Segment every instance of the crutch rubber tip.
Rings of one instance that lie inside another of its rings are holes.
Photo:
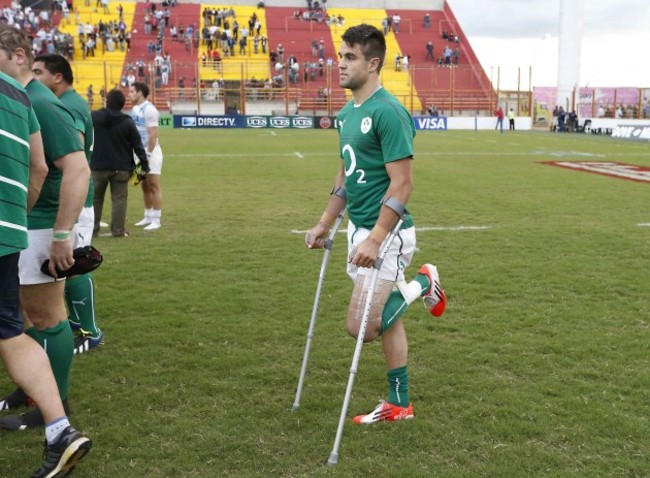
[[[295,403],[292,407],[291,411],[294,412],[295,412],[299,409],[299,405],[295,405]]]
[[[338,453],[332,452],[327,462],[329,466],[333,466],[337,464],[338,464]]]

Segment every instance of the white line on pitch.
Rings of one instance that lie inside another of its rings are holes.
[[[650,227],[650,223],[640,223],[636,225],[639,227]]]
[[[449,227],[439,226],[432,226],[428,227],[415,227],[416,232],[439,231],[471,231],[486,230],[491,228],[491,226],[453,226]],[[291,233],[296,234],[304,234],[308,232],[307,230],[291,230]],[[348,230],[339,230],[338,233],[346,233]]]
[[[297,152],[294,152],[294,153],[298,158],[303,159],[304,159],[304,155],[303,155],[299,152],[295,151]]]

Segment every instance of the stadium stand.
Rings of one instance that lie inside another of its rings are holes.
[[[126,56],[124,70],[124,74],[128,74],[129,65],[136,65],[135,71],[139,74],[138,61],[143,62],[148,66],[144,70],[145,76],[136,75],[137,81],[145,81],[151,85],[155,85],[150,96],[151,100],[159,110],[170,110],[173,101],[180,96],[194,98],[196,88],[192,87],[199,76],[197,64],[197,50],[198,42],[194,40],[194,33],[188,42],[183,38],[172,39],[170,31],[172,27],[186,31],[188,27],[192,27],[193,32],[200,31],[200,3],[179,3],[174,6],[163,7],[161,3],[138,2],[135,9],[135,13],[132,25],[132,47]],[[165,88],[160,82],[160,76],[155,69],[162,67],[153,62],[157,54],[152,48],[153,44],[157,43],[157,37],[162,27],[165,31],[160,53],[171,60],[168,83]],[[158,25],[151,28],[151,33],[147,34],[145,30],[145,15],[152,12],[151,5],[169,12],[167,26]]]
[[[113,51],[109,51],[104,42],[97,36],[94,55],[84,55],[80,32],[84,30],[84,39],[87,40],[89,32],[98,33],[98,26],[100,22],[104,24],[119,24],[120,18],[116,5],[111,5],[107,13],[95,6],[95,2],[89,2],[87,6],[82,2],[75,2],[73,11],[58,16],[59,20],[57,26],[60,32],[71,35],[74,39],[74,50],[72,63],[75,80],[75,88],[79,94],[85,97],[91,85],[93,93],[91,102],[93,108],[101,108],[100,90],[106,84],[106,91],[119,84],[122,66],[126,56],[126,44],[123,51],[117,43]],[[125,27],[125,34],[129,32],[133,19],[136,3],[121,3],[123,9],[122,17]]]
[[[390,30],[386,36],[388,51],[381,77],[382,83],[414,113],[424,112],[433,104],[440,112],[489,111],[495,102],[490,83],[447,2],[431,2],[429,14],[430,28],[424,26],[424,10],[369,8],[348,8],[361,2],[345,3],[346,8],[333,7],[305,12],[306,3],[287,0],[285,6],[257,7],[257,0],[233,0],[233,4],[198,4],[182,0],[178,3],[133,1],[111,2],[109,12],[105,13],[97,0],[75,0],[72,12],[55,12],[53,24],[59,19],[58,29],[74,37],[74,56],[75,88],[83,95],[91,84],[96,97],[103,86],[106,91],[116,86],[126,89],[126,80],[129,73],[153,86],[151,99],[160,110],[167,111],[183,100],[190,103],[206,100],[215,104],[223,101],[218,91],[220,87],[234,95],[246,95],[246,101],[282,100],[294,112],[309,114],[336,112],[347,101],[346,92],[338,87],[336,60],[341,35],[348,26],[364,22],[382,29],[382,21],[396,13],[401,17],[399,34]],[[235,44],[233,54],[226,55],[218,38],[211,48],[219,50],[220,62],[212,62],[212,52],[203,40],[206,11],[229,11],[227,19],[249,29],[249,20],[254,14],[261,23],[260,36],[267,39],[266,54],[259,43],[256,53],[253,48],[255,32],[249,32],[244,54]],[[130,48],[122,51],[118,44],[109,52],[98,39],[94,56],[83,56],[79,32],[89,28],[96,32],[99,23],[119,22],[118,6],[122,8],[123,31],[130,34]],[[169,21],[159,51],[154,49],[161,28],[145,28],[145,15],[152,17],[153,5],[158,12],[166,10]],[[456,65],[438,65],[437,61],[425,61],[427,41],[433,41],[435,60],[439,59],[446,44],[460,52]],[[168,81],[160,82],[160,62],[154,62],[155,56],[171,58]],[[277,71],[269,56],[281,43],[284,49],[284,64]],[[186,31],[189,25],[193,31],[191,39],[171,39],[171,26]],[[408,66],[397,71],[395,58],[406,55],[410,57]],[[294,57],[298,64],[297,74],[291,75],[287,59]],[[93,108],[101,107],[101,101],[93,101]],[[443,32],[453,34],[451,38],[443,39]],[[316,42],[317,52],[312,51],[312,42]]]

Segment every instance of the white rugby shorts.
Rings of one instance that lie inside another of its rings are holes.
[[[379,279],[396,282],[404,280],[404,270],[410,265],[415,251],[416,240],[415,227],[410,227],[399,231],[387,252],[378,275]],[[368,237],[370,230],[363,228],[358,228],[349,221],[347,230],[348,244],[348,259],[354,248]],[[347,273],[355,282],[357,274],[364,276],[371,276],[374,268],[360,268],[348,262],[347,265]]]
[[[92,239],[94,224],[94,208],[92,207],[84,207],[81,212],[77,223],[72,231],[73,241],[73,249],[90,245]]]
[[[19,262],[19,277],[21,285],[33,285],[53,282],[56,280],[48,275],[42,273],[40,269],[44,261],[50,258],[50,250],[53,237],[53,229],[38,229],[34,230],[28,230],[29,247],[21,252]]]
[[[163,162],[163,157],[162,150],[159,144],[156,145],[149,158],[150,171],[149,174],[154,175],[161,175]]]

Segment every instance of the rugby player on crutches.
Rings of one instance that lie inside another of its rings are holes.
[[[337,216],[346,208],[349,217],[348,232],[348,273],[355,283],[348,311],[347,328],[351,336],[358,338],[358,351],[363,343],[381,337],[387,366],[388,397],[369,413],[355,416],[353,422],[363,424],[414,418],[413,407],[410,400],[407,361],[408,344],[401,316],[410,303],[421,297],[433,315],[440,316],[444,312],[446,301],[435,265],[423,264],[413,282],[405,283],[403,271],[410,264],[415,248],[415,232],[412,219],[405,207],[412,191],[412,170],[414,126],[408,111],[379,84],[379,75],[385,59],[386,45],[383,34],[373,26],[363,24],[349,28],[343,35],[339,53],[339,74],[341,86],[351,90],[353,97],[338,114],[341,163],[329,201],[317,225],[308,232],[306,241],[309,248],[323,248],[329,231]],[[356,366],[354,361],[330,465],[336,463],[341,432]],[[379,262],[380,248],[387,238],[391,242],[385,248],[385,256]],[[366,295],[369,290],[373,292],[366,308]],[[392,233],[399,220],[399,230]]]

